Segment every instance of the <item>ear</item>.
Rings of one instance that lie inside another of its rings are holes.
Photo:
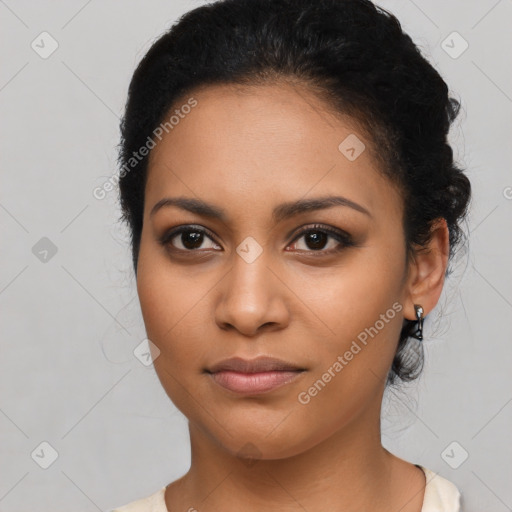
[[[433,310],[438,301],[442,291],[449,257],[449,232],[445,218],[440,218],[433,222],[431,233],[431,239],[426,247],[418,249],[409,263],[408,275],[404,291],[404,318],[411,320],[416,320],[414,304],[420,304],[423,308],[425,316]]]

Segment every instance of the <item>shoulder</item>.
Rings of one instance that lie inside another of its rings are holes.
[[[422,466],[418,466],[424,471],[426,478],[426,483],[424,500],[421,512],[460,512],[460,506],[461,494],[455,484],[429,469]]]
[[[146,497],[141,498],[124,505],[111,510],[111,512],[168,512],[165,503],[165,486],[154,493]]]

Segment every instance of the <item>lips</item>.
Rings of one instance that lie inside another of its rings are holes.
[[[215,373],[223,371],[232,371],[242,373],[255,373],[277,371],[303,371],[304,369],[294,364],[275,358],[262,356],[251,360],[235,357],[221,361],[208,369],[208,373]]]
[[[285,361],[269,357],[263,356],[251,360],[247,360],[237,357],[224,360],[214,365],[206,371],[210,374],[213,381],[222,387],[238,394],[249,395],[255,395],[272,391],[293,381],[301,375],[305,370],[297,365]]]

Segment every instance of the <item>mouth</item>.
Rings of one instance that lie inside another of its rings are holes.
[[[306,369],[292,363],[274,358],[266,357],[260,357],[250,360],[235,357],[221,361],[210,368],[206,370],[216,384],[237,394],[252,395],[270,392],[287,384],[293,381],[306,371]]]

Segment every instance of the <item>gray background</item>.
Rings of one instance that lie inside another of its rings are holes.
[[[0,205],[2,243],[0,289],[1,322],[0,375],[0,511],[105,511],[153,492],[186,472],[190,461],[186,421],[167,398],[151,366],[145,367],[132,353],[145,337],[131,266],[127,232],[118,221],[117,190],[98,201],[91,192],[116,172],[118,126],[131,74],[149,46],[179,15],[203,2],[182,0],[37,2],[0,0],[1,39],[0,98],[2,183]],[[464,108],[451,134],[457,160],[466,168],[474,189],[467,250],[461,253],[438,306],[426,322],[426,369],[421,379],[410,388],[387,393],[383,415],[383,440],[386,447],[401,457],[434,470],[455,483],[463,493],[467,511],[506,511],[512,508],[510,427],[512,422],[511,349],[512,282],[510,225],[512,206],[511,146],[510,141],[512,94],[510,64],[512,1],[402,1],[379,2],[397,16],[406,30],[441,73]],[[46,30],[60,45],[47,59],[31,48],[31,41],[48,51],[51,41],[38,35]],[[456,30],[470,46],[459,56],[463,41],[449,36]],[[40,443],[48,442],[58,456],[46,470],[39,466],[52,462],[52,448]]]

